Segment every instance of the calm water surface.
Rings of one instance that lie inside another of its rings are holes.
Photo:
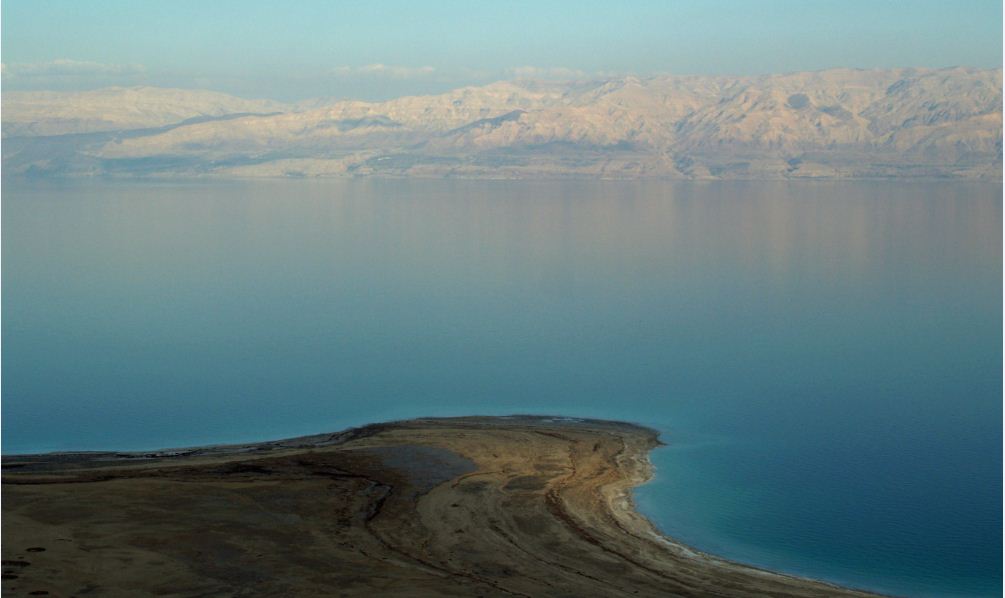
[[[758,565],[894,593],[917,595],[1001,595],[1002,551],[1002,220],[1001,185],[958,183],[540,183],[377,181],[194,183],[3,183],[3,450],[9,452],[79,449],[142,449],[266,439],[332,430],[377,420],[430,415],[530,412],[633,420],[659,428],[669,446],[653,453],[659,476],[638,492],[639,506],[667,532],[701,549]]]

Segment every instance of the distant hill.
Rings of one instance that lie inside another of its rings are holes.
[[[199,117],[215,117],[237,113],[270,113],[288,111],[287,105],[268,100],[248,100],[217,92],[149,87],[122,88],[118,87],[82,92],[4,92],[2,96],[2,136],[46,136],[160,127]]]
[[[751,77],[671,76],[567,82],[512,81],[459,89],[441,95],[406,97],[384,102],[305,102],[295,105],[243,99],[212,92],[150,88],[114,89],[75,93],[9,92],[2,94],[3,166],[5,174],[49,175],[394,176],[447,176],[505,178],[577,176],[615,178],[659,177],[705,179],[727,178],[1002,177],[1002,70],[952,69],[835,70]]]

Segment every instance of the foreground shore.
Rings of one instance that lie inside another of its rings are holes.
[[[659,443],[653,430],[615,422],[519,416],[408,420],[283,441],[148,453],[63,453],[3,458],[3,595],[344,596],[864,596],[868,594],[739,565],[697,552],[661,536],[633,507],[629,491],[652,475],[647,452]]]

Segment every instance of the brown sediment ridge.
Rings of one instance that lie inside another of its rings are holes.
[[[104,596],[600,596],[862,596],[869,594],[740,565],[695,551],[661,535],[633,507],[630,490],[652,476],[647,452],[659,444],[656,431],[625,423],[563,418],[516,416],[408,420],[283,441],[146,453],[67,453],[3,457],[3,595]]]

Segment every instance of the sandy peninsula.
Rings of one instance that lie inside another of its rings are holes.
[[[2,584],[3,595],[98,596],[702,596],[865,596],[869,594],[743,566],[694,551],[660,535],[633,507],[630,490],[652,476],[647,452],[660,443],[654,430],[617,422],[521,416],[410,420],[282,441],[147,453],[69,453],[3,457]]]

